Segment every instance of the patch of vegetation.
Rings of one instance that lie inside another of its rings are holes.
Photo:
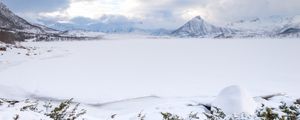
[[[219,108],[215,107],[211,107],[211,109],[209,113],[204,113],[204,114],[207,118],[209,120],[217,120],[224,119],[226,116],[224,112]]]
[[[279,106],[279,109],[285,114],[281,116],[282,120],[295,120],[299,119],[300,111],[299,112],[300,106],[296,104],[293,104],[289,106],[285,103],[283,101],[281,106]]]
[[[167,112],[161,112],[161,114],[163,118],[163,120],[197,120],[201,118],[199,116],[198,118],[198,113],[195,113],[191,112],[188,116],[187,118],[181,117],[175,114],[174,114]]]
[[[13,100],[3,99],[5,98],[0,98],[0,105],[4,104],[2,103],[7,103],[8,105],[8,107],[13,106],[17,103],[21,102],[19,101]]]
[[[282,102],[282,106],[281,104],[278,109],[269,107],[265,107],[265,105],[262,105],[262,108],[260,109],[256,112],[258,117],[262,120],[298,120],[299,118],[300,113],[299,109],[300,109],[299,105],[296,104],[288,105],[286,103]]]
[[[39,102],[38,104],[39,101],[31,102],[28,100],[26,100],[25,103],[29,105],[27,105],[23,106],[20,110],[21,111],[32,111],[36,112],[41,113],[41,111],[39,111],[38,106]]]
[[[225,118],[225,120],[260,120],[258,117],[244,113],[238,113],[240,114],[235,114],[227,115]]]
[[[296,104],[300,105],[300,99],[298,99],[295,101],[295,105]]]
[[[13,118],[13,120],[19,120],[19,115],[17,113]]]
[[[44,105],[40,105],[41,102],[37,100],[36,101],[32,101],[28,99],[23,101],[10,100],[6,99],[0,98],[0,106],[4,105],[8,108],[14,108],[20,112],[31,111],[29,112],[34,112],[40,114],[46,118],[50,118],[54,120],[75,120],[79,118],[86,113],[86,110],[82,109],[79,110],[78,108],[80,104],[78,102],[77,104],[72,102],[73,100],[74,99],[70,99],[62,102],[57,105],[59,106],[53,107],[53,102],[50,101],[45,103]],[[11,118],[14,120],[19,120],[21,116],[18,114],[17,114]],[[40,119],[44,119],[42,118],[37,118]]]
[[[163,115],[163,120],[185,120],[177,115],[173,114],[172,114],[168,112],[161,112],[162,117]]]
[[[257,115],[260,119],[261,117],[261,120],[278,120],[279,118],[279,114],[273,110],[275,110],[275,108],[264,107],[266,106],[264,105],[262,105],[262,109],[261,109],[257,111]]]
[[[86,110],[83,110],[83,109],[79,111],[78,110],[79,103],[74,106],[71,110],[72,111],[68,111],[71,109],[69,109],[72,103],[73,99],[69,99],[71,100],[67,100],[62,102],[56,107],[48,114],[44,114],[47,116],[48,116],[54,120],[74,120],[78,118],[86,113]]]
[[[198,117],[198,113],[194,113],[192,111],[189,115],[187,120],[189,120],[200,119],[200,117]]]

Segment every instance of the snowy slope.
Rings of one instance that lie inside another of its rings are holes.
[[[300,17],[298,16],[287,17],[279,16],[269,16],[271,17],[266,17],[249,19],[241,20],[227,24],[227,27],[233,28],[239,30],[243,32],[240,32],[240,36],[246,36],[253,37],[257,36],[272,37],[281,36],[285,37],[289,37],[290,34],[292,36],[299,33],[299,31],[297,31],[300,27]],[[290,29],[295,29],[297,30],[292,33]]]
[[[33,25],[20,17],[16,15],[12,12],[1,2],[0,3],[0,26],[1,28],[5,28],[9,29],[25,31],[30,32],[38,33],[42,33],[43,31],[42,29],[34,25]]]
[[[32,24],[28,22],[22,18],[16,15],[11,11],[1,2],[0,3],[0,29],[2,37],[1,36],[0,41],[6,42],[9,43],[13,43],[16,41],[24,41],[28,39],[35,41],[40,41],[45,40],[43,41],[63,40],[79,40],[98,39],[98,37],[93,36],[87,36],[92,34],[89,33],[83,34],[77,34],[73,33],[73,34],[68,36],[68,34],[61,34],[61,32],[43,25],[36,24]]]
[[[284,17],[282,16],[274,16],[258,18],[246,19],[237,21],[224,25],[226,27],[219,27],[211,24],[202,19],[200,16],[196,16],[196,17],[189,21],[177,30],[173,31],[171,35],[175,36],[184,37],[208,37],[223,38],[234,37],[238,38],[253,37],[300,37],[300,19],[299,15],[297,16]]]
[[[234,33],[234,30],[232,29],[215,26],[209,23],[204,20],[199,16],[196,16],[196,17],[189,21],[181,27],[173,32],[172,35],[186,37],[188,36],[193,37],[197,37],[212,36],[212,37],[223,34],[229,34]]]

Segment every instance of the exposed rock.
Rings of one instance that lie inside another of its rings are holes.
[[[6,51],[7,48],[4,46],[0,46],[0,51]]]

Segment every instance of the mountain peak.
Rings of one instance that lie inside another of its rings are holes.
[[[4,3],[0,1],[0,9],[8,9],[8,8]]]
[[[193,18],[189,21],[189,23],[196,24],[205,24],[206,22],[201,16],[197,16]]]
[[[0,1],[0,8],[1,10],[6,9],[8,9],[6,5]]]
[[[200,17],[202,16],[197,16],[195,17],[189,21],[181,27],[173,32],[172,34],[176,36],[190,36],[194,37],[196,36],[198,37],[212,35],[212,36],[217,35],[228,33],[233,33],[234,31],[228,28],[225,28],[213,25],[207,22]]]
[[[194,17],[194,19],[196,19],[203,20],[201,16],[198,16]]]

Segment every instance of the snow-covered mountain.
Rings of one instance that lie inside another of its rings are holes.
[[[10,11],[8,7],[1,2],[0,3],[0,27],[6,29],[22,31],[31,32],[40,33],[44,32],[43,29],[28,22],[22,18],[16,15],[11,11]]]
[[[172,32],[170,31],[172,30],[162,29],[164,28],[158,29],[146,29],[139,26],[145,23],[141,22],[143,21],[129,19],[123,16],[109,15],[105,15],[100,18],[96,19],[92,19],[83,17],[77,17],[67,21],[63,21],[55,20],[44,18],[39,19],[38,22],[43,25],[59,30],[64,31],[89,31],[93,32],[112,33],[129,33],[141,34],[162,35],[166,35]]]
[[[172,35],[176,36],[185,37],[206,37],[211,36],[213,37],[226,34],[231,34],[235,32],[235,30],[233,29],[222,27],[216,26],[211,24],[207,22],[199,16],[195,16],[192,20],[189,21],[181,27],[173,32],[172,31]]]
[[[46,18],[42,18],[38,20],[40,23],[46,26],[63,31],[70,30],[80,30],[97,32],[112,33],[125,33],[140,32],[144,30],[136,27],[136,25],[140,23],[139,22],[134,20],[130,20],[123,16],[119,16],[107,15],[97,19],[93,19],[82,17],[77,17],[67,21],[64,21],[50,20]]]
[[[125,33],[132,32],[140,30],[132,26],[127,24],[117,24],[103,23],[99,22],[95,23],[89,23],[83,24],[79,23],[67,22],[45,22],[41,23],[43,24],[50,27],[60,30],[64,31],[69,30],[82,30],[98,32],[113,33]]]
[[[270,17],[266,17],[247,19],[241,20],[230,23],[225,26],[227,27],[236,29],[240,31],[237,35],[243,37],[258,37],[256,36],[265,37],[295,37],[299,36],[300,30],[299,32],[300,26],[300,16],[285,17],[281,16],[268,16]]]
[[[94,39],[97,37],[84,36],[78,34],[78,36],[73,33],[73,34],[69,36],[65,34],[64,34],[60,31],[53,29],[43,25],[37,24],[33,24],[20,17],[15,14],[5,5],[1,2],[0,3],[0,32],[1,38],[0,36],[0,41],[8,43],[13,43],[16,41],[23,41],[27,39],[36,40],[36,41],[43,40],[68,40],[70,39],[75,40],[90,39]]]
[[[173,31],[171,35],[175,36],[184,37],[214,37],[216,38],[221,37],[225,38],[232,37],[284,37],[300,37],[300,15],[298,16],[287,17],[279,16],[274,16],[259,18],[255,18],[240,20],[226,24],[225,27],[221,27],[213,25],[209,23],[204,20],[199,16],[197,16],[188,22],[178,29],[174,31]]]

